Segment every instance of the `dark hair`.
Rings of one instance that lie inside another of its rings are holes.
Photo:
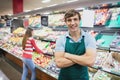
[[[25,33],[25,35],[28,35],[26,36],[31,37],[32,35],[32,33],[33,29],[29,27],[28,27]]]
[[[80,20],[81,20],[81,16],[79,12],[73,9],[68,11],[67,11],[64,16],[65,22],[66,20],[66,19],[73,16],[78,15],[79,19]]]
[[[22,48],[25,49],[25,45],[28,38],[31,37],[32,37],[32,33],[33,29],[29,27],[28,27],[23,38],[22,43]]]

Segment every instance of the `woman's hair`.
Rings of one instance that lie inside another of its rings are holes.
[[[22,49],[24,50],[25,49],[25,45],[28,38],[31,37],[32,37],[32,33],[33,29],[28,27],[23,38],[22,43]]]
[[[78,15],[79,19],[80,20],[81,20],[81,16],[79,12],[73,9],[68,11],[67,11],[64,16],[65,21],[68,19],[66,18],[72,17],[76,15]]]

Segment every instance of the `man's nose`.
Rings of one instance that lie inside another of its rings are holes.
[[[71,20],[71,24],[74,24],[76,22],[73,20]]]

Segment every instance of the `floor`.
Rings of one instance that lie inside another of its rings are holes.
[[[21,80],[21,72],[17,71],[14,67],[9,64],[3,59],[0,57],[0,69],[1,73],[0,76],[0,80],[17,80]],[[3,76],[2,77],[2,75],[3,75]],[[3,78],[4,79],[2,79],[2,78]]]
[[[11,80],[9,79],[8,78],[0,69],[0,80]]]
[[[5,59],[3,55],[2,56],[0,52],[0,80],[21,80],[22,70],[21,72],[19,71],[14,67],[9,64]]]

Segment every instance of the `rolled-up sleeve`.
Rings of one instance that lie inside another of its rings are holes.
[[[55,52],[56,51],[65,51],[65,44],[66,40],[65,36],[62,36],[58,38],[56,42]]]
[[[86,48],[90,48],[95,49],[97,48],[96,44],[96,40],[95,39],[92,35],[88,34],[87,33],[85,40],[86,45],[85,43]]]

